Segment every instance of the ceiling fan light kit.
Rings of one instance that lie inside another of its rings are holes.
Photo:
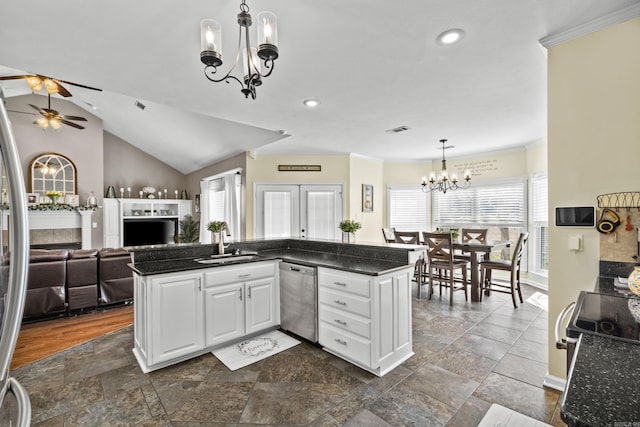
[[[32,104],[28,104],[34,109],[43,116],[35,120],[34,124],[38,124],[43,130],[50,126],[55,130],[59,129],[63,123],[64,124],[79,129],[84,129],[84,127],[71,121],[87,121],[85,117],[62,115],[59,112],[51,108],[51,95],[48,95],[48,108],[40,108]]]
[[[437,177],[435,172],[431,172],[429,178],[423,177],[421,185],[422,185],[422,192],[430,192],[436,190],[446,193],[448,191],[454,191],[460,188],[468,188],[470,185],[471,176],[469,170],[465,170],[464,173],[463,182],[459,182],[456,173],[452,174],[449,176],[446,165],[445,150],[454,147],[452,146],[444,146],[448,139],[441,139],[442,147],[442,166],[441,171]]]
[[[249,28],[252,24],[252,18],[245,0],[242,0],[237,20],[239,27],[237,52],[235,61],[227,73],[219,79],[215,78],[219,66],[223,65],[221,30],[221,26],[217,21],[210,19],[203,19],[200,24],[201,36],[201,47],[200,60],[205,66],[204,73],[207,79],[213,82],[230,82],[230,79],[237,81],[241,86],[241,92],[247,97],[256,98],[256,87],[262,85],[262,79],[270,76],[274,68],[274,61],[279,57],[278,44],[277,20],[276,15],[270,12],[260,12],[257,16],[257,48],[251,46],[251,42]],[[231,74],[237,65],[242,56],[243,74],[241,79]]]

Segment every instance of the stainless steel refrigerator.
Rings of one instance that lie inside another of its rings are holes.
[[[31,405],[27,391],[15,378],[11,377],[9,369],[20,328],[26,294],[29,246],[28,231],[28,221],[25,185],[17,148],[9,119],[4,104],[4,99],[0,87],[0,175],[2,179],[2,190],[3,198],[0,204],[0,218],[4,225],[0,234],[0,426],[29,426],[31,421]]]

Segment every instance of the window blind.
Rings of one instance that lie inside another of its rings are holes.
[[[429,229],[428,224],[428,201],[427,194],[422,192],[420,188],[407,188],[389,187],[388,192],[388,198],[389,226],[401,231],[425,231]]]
[[[548,223],[548,182],[546,174],[534,175],[532,182],[532,220],[535,222]]]
[[[434,192],[432,198],[434,225],[464,225],[471,224],[481,226],[524,227],[526,219],[526,179],[504,181],[502,180],[493,183],[473,184],[470,188],[446,193]]]

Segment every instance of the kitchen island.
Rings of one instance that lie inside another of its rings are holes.
[[[213,245],[177,245],[131,248],[134,277],[134,354],[143,371],[147,372],[187,360],[233,342],[276,328],[280,325],[280,297],[278,264],[281,260],[318,267],[318,314],[319,344],[327,351],[381,377],[412,356],[411,317],[411,284],[413,265],[410,261],[415,255],[415,248],[345,244],[334,242],[285,239],[233,243],[227,250],[236,255],[221,257]]]

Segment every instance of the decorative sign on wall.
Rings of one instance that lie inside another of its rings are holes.
[[[484,160],[474,161],[463,163],[454,163],[453,168],[458,176],[463,176],[464,170],[468,170],[472,177],[476,177],[499,170],[498,169],[498,160],[494,159],[495,160]]]
[[[320,172],[321,170],[321,165],[278,165],[278,171],[294,171],[315,172]]]

